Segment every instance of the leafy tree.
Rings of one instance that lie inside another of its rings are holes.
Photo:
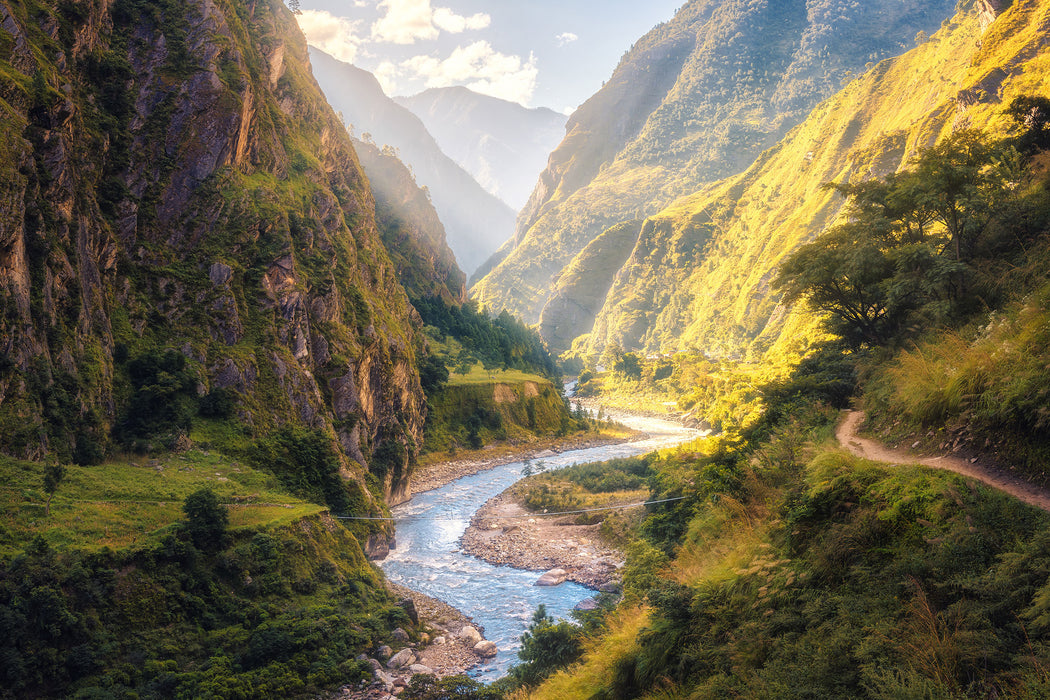
[[[216,494],[209,488],[203,488],[187,496],[183,504],[183,510],[187,517],[186,527],[195,545],[202,550],[215,550],[221,547],[225,539],[228,522],[228,512],[219,502]]]
[[[581,628],[566,621],[556,621],[547,613],[545,605],[540,604],[534,614],[529,628],[521,637],[522,646],[518,653],[519,658],[525,663],[512,667],[510,674],[520,685],[535,685],[555,671],[577,660],[583,654],[583,634]]]
[[[1050,148],[1050,99],[1042,96],[1021,95],[1015,98],[1011,103],[1006,112],[1014,121],[1017,126],[1022,130],[1016,140],[1018,150],[1025,155],[1030,155],[1037,151]]]
[[[628,352],[621,355],[618,360],[614,363],[613,368],[614,372],[633,380],[637,381],[641,379],[642,371],[641,359],[634,353]]]
[[[47,495],[47,499],[45,509],[45,516],[50,517],[50,507],[52,499],[66,475],[66,470],[64,466],[56,462],[50,462],[45,467],[43,483],[43,489]]]
[[[408,686],[400,697],[406,700],[499,700],[504,696],[499,692],[489,688],[465,675],[457,675],[439,679],[432,675],[416,674],[411,680]]]
[[[421,385],[424,393],[428,398],[438,391],[448,382],[450,374],[448,369],[444,362],[435,355],[429,354],[422,357],[419,361],[419,370]]]

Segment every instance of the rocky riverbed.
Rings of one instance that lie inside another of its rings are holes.
[[[464,673],[496,653],[495,645],[484,640],[483,630],[464,614],[439,600],[388,581],[388,588],[419,621],[426,631],[418,642],[409,642],[407,634],[395,629],[390,643],[381,645],[371,657],[364,655],[358,659],[372,665],[372,680],[344,686],[336,693],[328,696],[329,700],[391,700],[401,693],[414,674],[421,673],[444,677]],[[391,645],[402,647],[395,653]]]
[[[576,525],[574,516],[545,517],[531,513],[507,491],[487,502],[474,516],[461,541],[462,551],[491,563],[540,572],[561,569],[565,573],[554,575],[553,580],[562,578],[596,590],[615,590],[620,580],[620,571],[624,563],[623,555],[600,540],[598,533],[599,525]]]

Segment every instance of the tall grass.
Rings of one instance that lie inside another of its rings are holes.
[[[985,324],[962,332],[944,331],[931,336],[914,347],[900,352],[893,362],[875,372],[865,388],[865,404],[880,422],[916,432],[944,427],[958,429],[975,449],[998,452],[1001,460],[1042,473],[1050,442],[1050,284],[988,318]]]

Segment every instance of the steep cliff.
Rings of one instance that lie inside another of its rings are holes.
[[[35,457],[48,453],[88,460],[109,447],[111,433],[140,447],[176,444],[185,437],[186,423],[174,417],[161,433],[141,434],[132,409],[145,394],[159,401],[233,396],[243,432],[259,435],[280,424],[302,424],[330,434],[350,460],[370,467],[394,502],[406,489],[408,467],[421,436],[425,405],[416,368],[417,336],[410,307],[375,224],[375,204],[348,137],[311,75],[305,41],[281,0],[91,0],[77,2],[0,2],[0,152],[0,286],[1,290],[0,445],[6,452]],[[183,361],[157,362],[168,348],[177,351]]]
[[[626,54],[606,85],[569,118],[566,137],[552,156],[518,222],[515,237],[494,256],[492,269],[471,291],[479,301],[495,309],[506,308],[532,322],[538,321],[562,272],[580,251],[609,227],[624,221],[645,218],[705,184],[741,171],[805,117],[814,104],[836,92],[841,80],[870,63],[904,51],[919,30],[933,31],[956,5],[950,0],[921,4],[887,1],[858,3],[847,0],[731,1],[694,0],[683,6],[672,20],[653,29]],[[572,325],[558,315],[564,299],[545,313],[543,327]],[[586,333],[583,325],[573,325],[571,333]]]
[[[457,266],[455,256],[446,241],[445,230],[427,192],[417,185],[409,168],[390,149],[380,149],[373,144],[354,139],[353,144],[368,178],[376,204],[376,216],[382,238],[396,268],[399,280],[411,299],[439,296],[451,303],[461,303],[466,299],[465,276]]]

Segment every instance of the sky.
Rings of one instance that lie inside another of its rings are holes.
[[[309,43],[337,58],[373,72],[390,96],[412,95],[430,87],[466,86],[478,92],[533,107],[544,106],[567,114],[598,90],[610,75],[624,52],[656,24],[670,19],[685,0],[300,0],[299,22]]]

